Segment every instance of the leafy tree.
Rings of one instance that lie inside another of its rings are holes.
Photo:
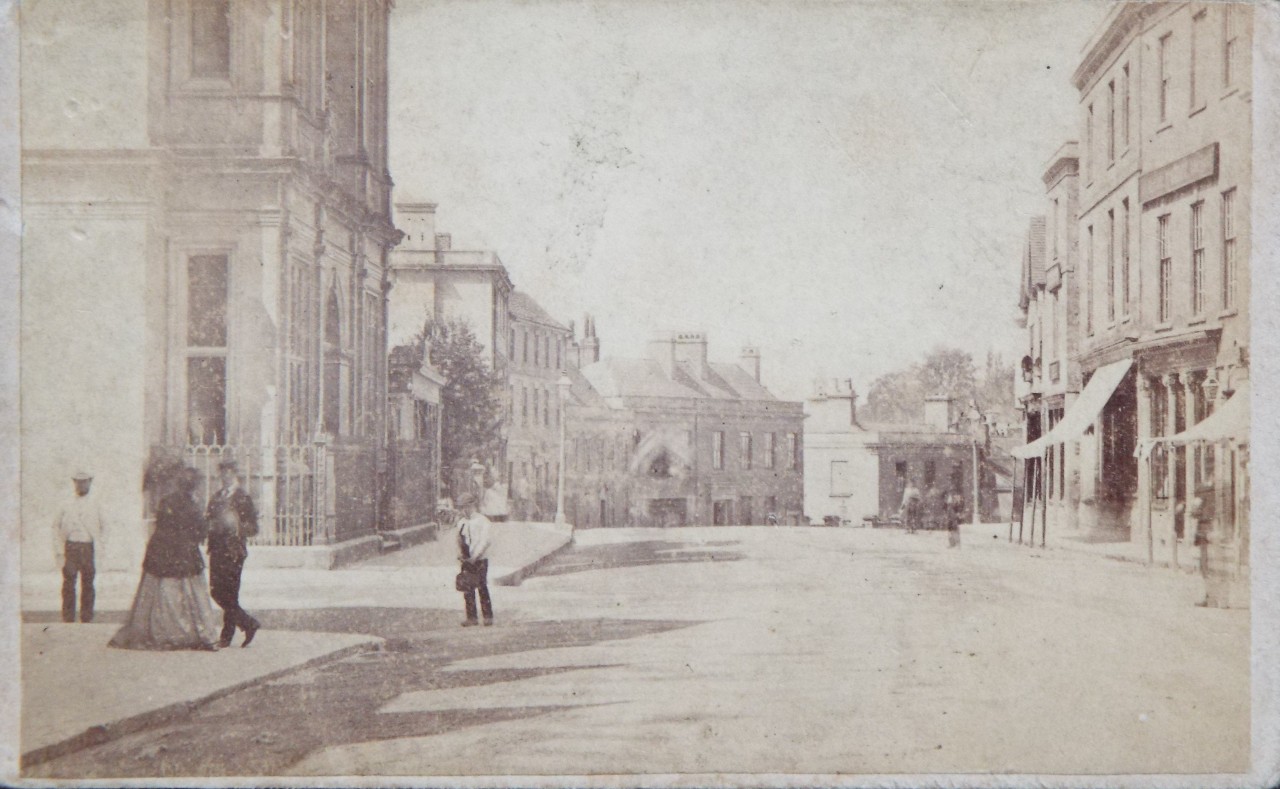
[[[987,413],[998,413],[1007,416],[1014,408],[1014,390],[1015,370],[1013,364],[1005,362],[1002,356],[990,350],[987,355],[986,364],[977,391],[977,398],[980,408]]]
[[[897,371],[879,377],[870,385],[865,407],[861,409],[860,420],[889,423],[908,423],[917,421],[921,418],[925,394],[915,367]]]
[[[499,394],[503,378],[485,362],[484,349],[466,320],[430,318],[416,339],[415,346],[422,349],[424,339],[429,350],[429,363],[447,379],[442,391],[441,437],[441,463],[444,480],[457,480],[465,476],[473,460],[490,460],[498,455],[501,444],[502,403]]]
[[[924,361],[917,369],[917,374],[926,395],[945,394],[962,403],[966,403],[974,397],[977,385],[975,364],[970,353],[953,348],[936,347],[926,357]]]
[[[1012,402],[1013,368],[995,354],[989,353],[980,379],[972,355],[960,349],[938,346],[928,353],[922,361],[909,367],[880,376],[871,384],[861,416],[868,422],[918,422],[922,419],[924,399],[929,395],[947,394],[963,407],[973,399],[983,413],[992,408],[1003,408]]]

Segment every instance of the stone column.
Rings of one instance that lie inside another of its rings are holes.
[[[1176,484],[1173,476],[1176,472],[1176,454],[1172,447],[1168,447],[1166,454],[1166,481],[1170,495],[1171,504],[1168,510],[1168,520],[1165,532],[1169,540],[1171,566],[1179,567],[1179,549],[1176,528]],[[1169,373],[1164,375],[1162,381],[1165,388],[1166,405],[1163,435],[1168,438],[1176,433],[1177,404],[1177,392],[1180,384],[1178,373]]]
[[[1154,544],[1152,502],[1154,492],[1150,456],[1140,460],[1138,465],[1137,484],[1138,506],[1133,509],[1139,519],[1139,528],[1134,528],[1131,520],[1131,538],[1139,539],[1149,547],[1148,561],[1152,560],[1151,548]],[[1152,398],[1156,393],[1152,378],[1140,375],[1136,377],[1139,390],[1137,400],[1137,436],[1140,446],[1152,437],[1151,422],[1151,412]],[[1098,450],[1100,474],[1106,472],[1101,467],[1101,458],[1106,437],[1100,435]]]
[[[1196,457],[1197,447],[1187,446],[1182,450],[1185,457],[1184,480],[1185,489],[1184,544],[1187,548],[1185,559],[1189,561],[1198,561],[1198,552],[1194,547],[1194,536],[1196,529],[1195,519],[1190,511],[1190,503],[1196,495],[1196,476],[1197,468]],[[1195,407],[1197,398],[1204,376],[1203,372],[1188,372],[1181,375],[1184,395],[1184,429],[1188,429],[1197,422]]]

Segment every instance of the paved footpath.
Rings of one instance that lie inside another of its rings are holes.
[[[353,625],[388,639],[388,649],[331,663],[217,700],[179,724],[156,727],[37,766],[29,777],[245,775],[531,775],[629,773],[1229,772],[1247,769],[1249,738],[1249,612],[1193,607],[1201,591],[1195,578],[1067,552],[1035,551],[994,540],[968,539],[961,551],[947,550],[945,534],[818,528],[692,528],[672,530],[589,530],[522,586],[496,591],[497,627],[460,629],[454,612],[367,609]]]
[[[108,649],[107,642],[123,622],[137,584],[136,574],[99,573],[96,625],[63,624],[58,613],[60,576],[53,574],[24,578],[24,620],[21,651],[23,671],[22,752],[28,765],[156,723],[182,717],[188,707],[326,659],[331,660],[384,644],[377,631],[400,637],[404,632],[385,623],[389,611],[394,622],[404,622],[406,612],[419,611],[414,627],[438,628],[456,624],[462,604],[452,584],[458,567],[452,540],[445,539],[386,554],[341,570],[246,569],[241,602],[264,622],[252,647],[211,653],[188,651],[154,652]],[[524,525],[502,529],[495,537],[491,577],[519,576],[567,544],[569,532],[552,526]]]

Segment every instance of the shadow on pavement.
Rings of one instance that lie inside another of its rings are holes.
[[[572,704],[382,713],[378,710],[402,694],[414,691],[477,687],[609,665],[585,665],[446,671],[441,670],[459,660],[537,650],[579,646],[656,634],[699,624],[695,621],[585,619],[513,624],[489,628],[438,630],[418,639],[403,632],[382,652],[356,656],[225,696],[200,708],[187,717],[84,750],[24,771],[27,778],[93,778],[205,776],[277,776],[310,754],[328,747],[391,739],[437,735],[483,724],[536,717],[589,704]],[[363,623],[390,627],[396,622],[413,623],[402,608],[375,617],[363,616]],[[316,620],[296,622],[310,629],[334,630],[336,625],[315,611]],[[352,613],[371,614],[377,609],[352,609]],[[329,610],[329,617],[346,613]],[[313,614],[302,611],[273,613]]]
[[[587,546],[575,546],[551,559],[547,564],[533,572],[530,577],[559,575],[596,570],[666,564],[702,562],[738,561],[746,557],[742,552],[725,550],[725,546],[738,545],[738,541],[719,541],[712,543],[689,543],[666,540],[650,540]]]

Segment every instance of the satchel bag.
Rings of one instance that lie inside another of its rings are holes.
[[[478,576],[468,569],[464,569],[457,574],[455,581],[455,587],[458,592],[470,592],[475,591],[478,587]]]

